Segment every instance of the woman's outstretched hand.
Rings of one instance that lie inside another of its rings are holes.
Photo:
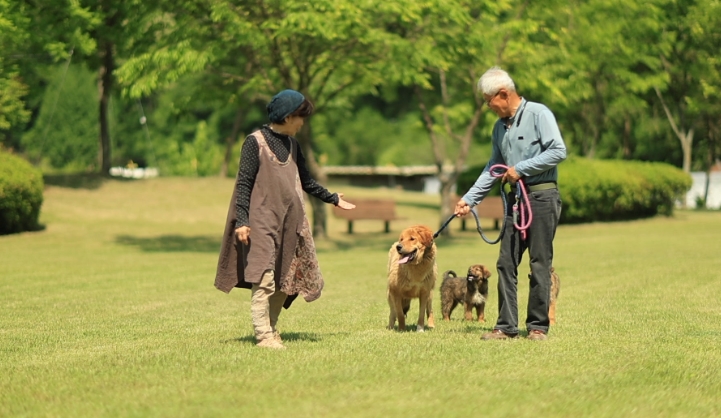
[[[339,198],[337,206],[342,209],[349,210],[353,209],[357,206],[353,204],[344,200],[343,198],[344,194],[340,193],[337,194]]]

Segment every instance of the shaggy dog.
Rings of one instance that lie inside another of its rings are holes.
[[[433,232],[427,227],[418,225],[407,228],[402,231],[398,240],[391,247],[389,252],[388,275],[388,301],[390,309],[389,323],[388,328],[393,329],[397,319],[399,331],[405,330],[405,316],[410,306],[410,299],[418,298],[420,303],[417,331],[424,332],[425,317],[428,316],[428,327],[433,328],[435,324],[432,309],[432,291],[434,287],[437,275],[436,254],[436,246],[433,240]]]
[[[560,278],[556,272],[554,267],[551,267],[551,288],[550,293],[549,316],[549,325],[556,325],[556,305],[560,290]],[[531,278],[532,273],[529,273],[529,281]]]
[[[472,312],[474,307],[476,310],[476,320],[480,322],[485,322],[485,306],[488,295],[488,280],[492,274],[484,265],[478,264],[469,267],[467,276],[460,278],[451,270],[444,273],[443,283],[440,288],[443,319],[450,320],[450,316],[452,312],[458,304],[463,303],[464,307],[464,316],[465,320],[472,320]]]

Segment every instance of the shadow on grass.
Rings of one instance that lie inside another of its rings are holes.
[[[98,174],[45,174],[43,178],[45,185],[49,185],[59,187],[78,189],[87,189],[91,190],[98,189],[103,183],[105,179],[104,177]]]
[[[317,333],[297,332],[281,332],[281,337],[284,342],[293,342],[297,341],[312,342],[318,342],[322,340],[321,336]],[[236,342],[243,343],[256,344],[256,340],[254,335],[250,335],[241,337],[220,341],[223,343],[232,343]]]
[[[449,332],[455,332],[469,334],[477,334],[480,336],[482,334],[493,331],[494,325],[486,323],[480,323],[480,324],[476,322],[475,325],[466,324],[462,329],[449,330]],[[466,320],[460,320],[465,321]]]
[[[116,237],[116,242],[123,245],[132,246],[137,247],[143,251],[150,252],[208,252],[215,253],[219,252],[221,243],[219,237],[215,236],[193,236],[165,235],[153,237],[138,237],[126,235],[121,235]]]
[[[351,235],[352,239],[348,241],[342,240],[331,240],[332,244],[332,248],[317,248],[318,253],[334,252],[341,251],[341,252],[354,250],[355,249],[373,248],[380,249],[387,251],[393,242],[397,240],[398,234],[393,232],[385,234],[387,233],[380,232],[385,239],[379,237],[379,233],[360,233]]]

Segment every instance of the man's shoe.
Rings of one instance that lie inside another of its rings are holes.
[[[484,340],[502,340],[516,338],[518,334],[511,335],[507,334],[500,330],[496,329],[495,328],[492,332],[488,333],[482,335],[481,339]]]
[[[527,337],[529,340],[538,341],[543,341],[547,339],[547,335],[543,331],[535,329],[530,331],[529,332]]]

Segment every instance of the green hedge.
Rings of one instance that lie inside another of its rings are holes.
[[[43,198],[43,180],[41,172],[30,164],[24,159],[0,150],[0,235],[35,230],[39,229],[38,219]]]
[[[559,186],[563,203],[561,223],[575,223],[597,221],[628,220],[653,216],[658,214],[671,215],[676,201],[690,189],[692,182],[691,177],[678,168],[664,163],[612,160],[593,160],[572,156],[559,166]],[[471,186],[484,166],[478,166],[468,169],[458,180],[458,190],[462,195]]]

